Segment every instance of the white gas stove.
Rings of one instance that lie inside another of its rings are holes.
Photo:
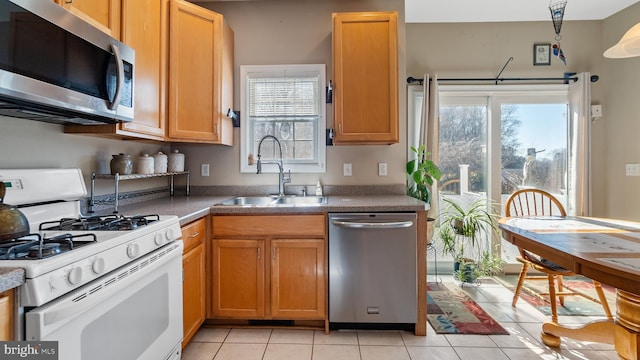
[[[172,324],[167,340],[180,343],[182,331],[182,298],[170,293],[181,292],[181,261],[182,246],[180,225],[177,216],[137,214],[129,215],[83,216],[80,211],[80,200],[87,195],[84,179],[79,169],[0,169],[0,179],[7,188],[4,203],[18,207],[29,221],[30,234],[21,238],[0,242],[0,267],[20,267],[25,269],[26,281],[19,291],[19,306],[25,318],[21,332],[26,340],[59,340],[61,354],[69,355],[64,359],[85,358],[75,347],[81,348],[85,344],[74,338],[77,329],[48,328],[44,316],[60,316],[60,307],[79,312],[75,317],[89,329],[94,328],[99,320],[88,311],[113,297],[113,306],[102,310],[107,315],[111,312],[130,312],[133,320],[140,309],[126,308],[135,298],[151,301],[162,295],[172,304],[173,308],[161,307],[162,314],[148,314],[167,320],[164,325]],[[167,349],[156,351],[158,339],[149,339],[149,358],[166,359]],[[152,271],[156,274],[166,271],[162,286],[155,290],[144,290],[155,276]],[[137,285],[141,290],[132,294],[130,299],[114,299]],[[124,348],[139,357],[140,341]],[[114,338],[127,344],[126,338],[118,338],[123,329],[112,329]],[[105,350],[105,356],[127,357],[129,352],[115,353]],[[137,320],[125,325],[147,331]],[[175,356],[176,351],[173,345],[169,354]]]

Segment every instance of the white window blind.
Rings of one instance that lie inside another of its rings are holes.
[[[250,159],[256,159],[259,144],[264,135],[273,135],[280,141],[285,167],[293,172],[325,172],[325,166],[325,98],[324,89],[325,80],[324,65],[272,65],[270,66],[241,66],[242,86],[242,105],[245,115],[241,142],[242,146],[241,165],[242,172],[254,172],[255,168]],[[266,139],[260,148],[262,160],[279,160],[280,155],[274,140]],[[270,168],[264,167],[263,172],[276,172],[277,167]]]

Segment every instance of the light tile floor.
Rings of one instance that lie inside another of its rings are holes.
[[[418,337],[407,331],[379,331],[347,330],[333,331],[327,336],[323,331],[288,329],[237,329],[202,327],[182,353],[183,360],[290,360],[421,360],[425,359],[436,360],[492,360],[511,359],[515,360],[544,359],[579,359],[584,360],[619,359],[612,345],[578,341],[563,338],[561,348],[549,348],[540,341],[539,335],[542,323],[548,318],[524,301],[519,301],[516,308],[511,308],[512,292],[498,284],[484,284],[477,286],[466,285],[462,288],[511,334],[509,335],[439,335],[427,324],[427,337]],[[566,324],[581,324],[597,319],[592,317],[560,316],[560,322]],[[454,281],[445,276],[442,281]]]

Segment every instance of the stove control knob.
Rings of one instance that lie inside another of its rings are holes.
[[[154,238],[155,244],[158,246],[162,245],[165,240],[164,239],[163,235],[161,233],[157,233]]]
[[[172,241],[179,237],[177,236],[176,235],[174,229],[170,228],[165,232],[165,236],[167,240],[168,241]]]
[[[67,280],[71,285],[75,285],[79,284],[82,280],[83,272],[81,267],[73,267],[69,272],[67,276]]]
[[[91,270],[96,274],[98,274],[102,273],[105,269],[105,262],[104,258],[98,258],[94,260],[91,266]]]
[[[132,259],[136,258],[139,254],[140,252],[140,248],[138,244],[136,243],[131,243],[127,248],[127,253],[128,257]]]

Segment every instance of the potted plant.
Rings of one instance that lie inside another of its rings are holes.
[[[431,153],[427,151],[423,143],[417,148],[411,146],[411,150],[416,154],[416,158],[407,162],[406,167],[406,172],[409,179],[409,183],[407,189],[407,195],[423,201],[430,205],[431,197],[431,187],[435,180],[440,180],[442,174],[440,169],[435,162],[430,159]],[[427,243],[430,243],[432,236],[434,227],[433,226],[434,218],[428,217],[427,221],[431,223],[427,227]]]
[[[443,254],[450,254],[454,260],[454,275],[456,279],[465,282],[474,282],[478,277],[492,275],[502,270],[503,261],[499,255],[495,255],[491,250],[492,237],[500,232],[495,221],[498,217],[486,198],[480,198],[474,201],[466,208],[449,198],[445,198],[446,207],[441,214],[440,225],[438,232],[439,237],[443,244]]]
[[[416,154],[416,158],[407,162],[406,167],[406,172],[410,180],[409,185],[407,188],[407,195],[423,201],[429,204],[431,200],[431,192],[430,188],[433,184],[435,180],[440,180],[442,173],[438,166],[430,159],[431,153],[427,151],[424,144],[422,144],[417,148],[411,146],[411,150]]]

